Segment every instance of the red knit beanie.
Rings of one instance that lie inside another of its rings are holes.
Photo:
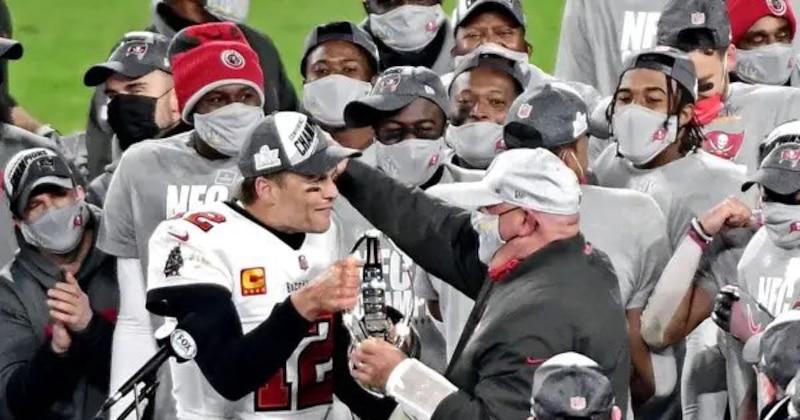
[[[732,40],[733,44],[737,44],[741,41],[748,30],[761,18],[767,16],[784,17],[790,24],[792,37],[794,37],[797,25],[796,17],[793,11],[791,4],[786,0],[728,0],[727,4],[732,33]]]
[[[259,94],[262,107],[264,103],[264,78],[257,54],[250,46],[241,31],[235,24],[228,22],[216,22],[187,27],[176,34],[169,47],[169,53],[176,94],[183,120],[190,124],[192,120],[191,116],[198,101],[207,93],[221,86],[232,84],[242,84],[254,88]]]

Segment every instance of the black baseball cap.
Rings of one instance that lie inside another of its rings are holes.
[[[792,309],[781,314],[768,324],[764,331],[749,338],[742,351],[743,359],[749,363],[758,364],[766,376],[784,390],[800,369],[800,310]]]
[[[371,37],[365,30],[350,22],[342,21],[324,24],[315,27],[305,39],[304,50],[301,61],[300,68],[301,75],[306,78],[306,61],[311,52],[317,47],[326,42],[336,40],[349,42],[361,48],[366,54],[374,70],[377,72],[379,68],[379,54],[378,49]]]
[[[612,386],[609,379],[603,375],[598,364],[590,358],[578,353],[569,352],[554,356],[541,365],[535,372],[531,401],[531,415],[538,420],[554,420],[568,418],[602,419],[607,420],[612,412],[615,402],[615,398]]]
[[[677,82],[687,93],[691,95],[693,101],[697,100],[698,94],[698,83],[695,65],[686,52],[671,47],[663,46],[659,46],[654,48],[643,50],[636,53],[629,58],[625,66],[625,71],[636,69],[647,69],[659,71]]]
[[[482,53],[478,54],[469,54],[465,60],[460,63],[453,73],[453,81],[464,73],[479,67],[488,67],[503,72],[512,78],[515,82],[520,92],[525,90],[527,83],[527,79],[523,73],[519,64],[508,58],[492,53]]]
[[[800,191],[800,144],[796,143],[784,143],[776,146],[762,161],[760,167],[742,186],[742,191],[746,191],[755,184],[761,185],[765,188],[778,194],[785,195],[794,193]]]
[[[141,31],[127,33],[120,42],[107,61],[93,66],[84,74],[84,84],[90,88],[104,83],[112,74],[117,73],[130,78],[138,78],[157,70],[161,70],[171,74],[171,69],[167,53],[170,41],[166,36],[157,33]]]
[[[659,45],[683,49],[696,48],[688,45],[685,40],[685,31],[696,30],[706,30],[711,37],[711,45],[705,46],[714,49],[720,49],[728,47],[731,43],[731,27],[725,0],[671,0],[662,11],[657,27],[657,40]]]
[[[467,21],[476,15],[476,14],[488,9],[492,9],[504,11],[515,20],[518,24],[524,28],[526,27],[526,20],[521,0],[458,0],[454,15],[454,32]]]
[[[21,43],[13,39],[5,38],[0,37],[0,58],[10,60],[15,60],[20,59],[23,55],[24,50]]]
[[[335,145],[330,137],[304,114],[292,111],[276,112],[266,117],[250,132],[238,157],[238,166],[243,177],[249,178],[287,171],[312,176],[324,176],[344,159],[361,155],[358,151]]]
[[[351,102],[345,107],[344,116],[347,127],[361,127],[370,126],[385,114],[401,110],[418,98],[428,99],[440,108],[446,117],[450,115],[450,109],[449,98],[439,76],[431,70],[424,67],[399,66],[386,69],[379,77],[375,83],[369,95],[359,100]]]
[[[524,92],[514,101],[506,114],[506,118],[504,126],[504,140],[508,149],[525,148],[543,148],[550,149],[575,142],[577,138],[588,132],[588,111],[586,103],[575,90],[563,83],[549,83]]]
[[[9,201],[11,212],[18,216],[22,215],[34,190],[38,187],[46,185],[51,185],[66,189],[73,189],[76,185],[73,177],[73,173],[65,159],[53,151],[45,148],[31,148],[19,152],[10,158],[5,168],[4,190]]]

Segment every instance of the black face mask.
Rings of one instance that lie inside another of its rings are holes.
[[[155,121],[156,104],[159,98],[135,95],[116,95],[107,105],[108,122],[119,140],[119,146],[124,151],[133,144],[143,140],[154,138],[160,130]]]

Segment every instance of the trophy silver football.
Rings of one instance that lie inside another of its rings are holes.
[[[396,308],[392,308],[386,304],[387,283],[384,277],[380,243],[381,232],[375,230],[369,230],[358,240],[351,253],[358,251],[362,244],[366,244],[366,256],[362,272],[361,300],[359,308],[343,313],[343,322],[350,334],[353,346],[369,338],[378,338],[388,341],[412,358],[418,357],[420,352],[420,343],[418,334],[410,324],[415,307],[413,299],[409,300],[408,307],[401,312]],[[365,390],[380,397],[384,396],[380,391],[360,384]]]

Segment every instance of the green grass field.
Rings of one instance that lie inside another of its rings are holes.
[[[10,88],[19,103],[41,121],[51,123],[64,134],[83,129],[91,91],[82,84],[83,74],[89,66],[105,59],[110,49],[124,32],[145,28],[150,20],[149,0],[7,0],[12,13],[15,38],[23,42],[26,56],[20,61],[10,64]],[[277,44],[288,72],[296,87],[300,88],[299,63],[304,37],[314,25],[336,20],[360,21],[365,16],[360,0],[253,0],[248,23],[269,35]],[[563,0],[525,0],[529,31],[528,38],[534,47],[534,62],[549,71],[553,67]],[[445,0],[445,10],[449,13],[453,10],[454,0]]]

